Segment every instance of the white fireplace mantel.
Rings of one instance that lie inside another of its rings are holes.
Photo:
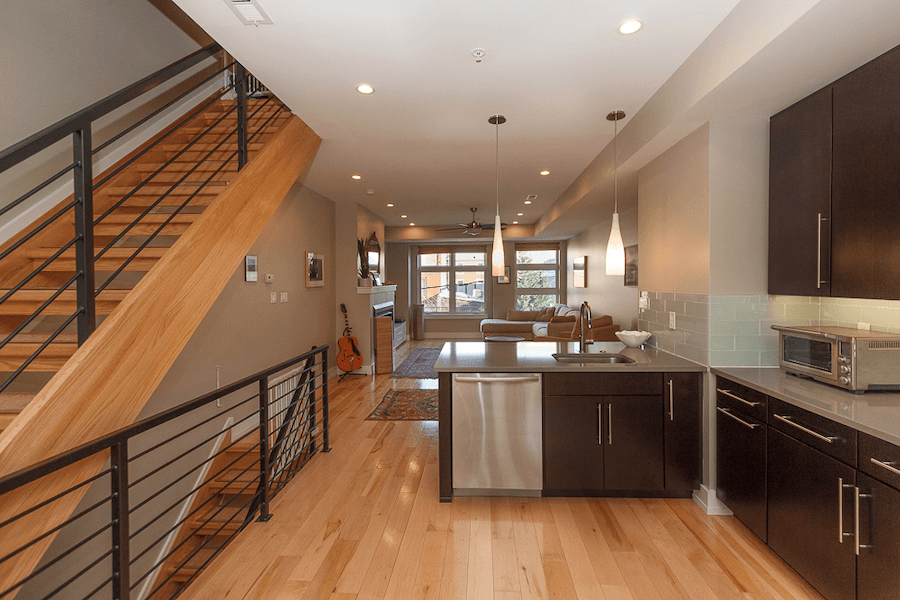
[[[382,293],[396,293],[397,285],[383,285],[381,286],[377,286],[357,287],[357,294],[363,294],[368,295]]]

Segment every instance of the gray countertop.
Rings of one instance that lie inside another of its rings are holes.
[[[632,371],[653,372],[705,372],[707,367],[651,347],[628,348],[619,342],[596,342],[588,347],[591,354],[603,352],[624,355],[637,361],[629,364],[608,364],[569,362],[559,362],[552,357],[553,353],[577,353],[577,343],[539,342],[446,342],[433,369],[438,372],[624,372]]]
[[[824,384],[790,375],[778,368],[712,367],[711,372],[716,375],[723,376],[766,394],[894,444],[900,445],[900,393],[874,392],[856,394]]]

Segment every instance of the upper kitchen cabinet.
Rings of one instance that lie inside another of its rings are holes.
[[[900,46],[770,118],[769,280],[769,294],[887,299],[900,299],[900,213],[897,209],[900,183]]]
[[[831,296],[888,299],[900,299],[900,167],[900,49],[895,49],[851,73],[834,84],[832,217],[834,224],[832,235]]]
[[[769,228],[768,290],[770,294],[810,296],[830,296],[829,282],[832,157],[832,91],[830,87],[821,90],[772,117],[770,121]]]

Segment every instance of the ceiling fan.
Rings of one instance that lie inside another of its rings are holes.
[[[458,223],[457,225],[463,228],[462,234],[474,236],[480,235],[484,231],[493,231],[495,226],[492,224],[488,224],[482,225],[476,218],[477,207],[470,208],[472,215],[472,221],[468,223]],[[452,228],[442,229],[436,231],[457,231],[456,227]],[[505,223],[501,223],[501,230],[506,230],[507,224]]]

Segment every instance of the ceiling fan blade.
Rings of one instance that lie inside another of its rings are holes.
[[[456,231],[460,231],[460,227],[451,227],[453,228],[438,229],[434,231],[437,231],[441,232]],[[462,228],[465,229],[465,227]]]
[[[483,231],[484,230],[488,230],[493,231],[495,228],[494,224],[486,224],[482,226]],[[501,231],[506,230],[508,225],[505,223],[501,223]]]

